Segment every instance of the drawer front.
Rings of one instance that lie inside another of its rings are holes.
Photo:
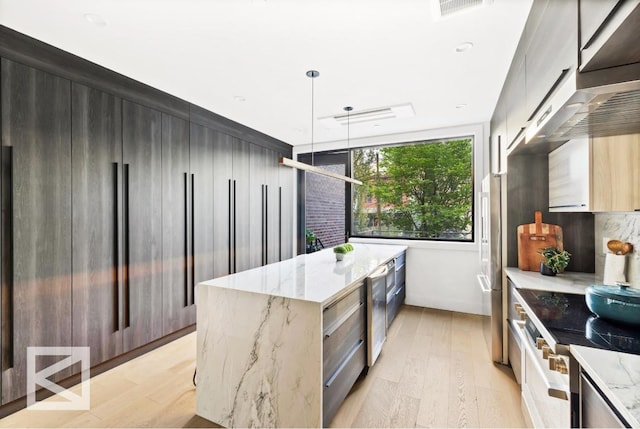
[[[323,332],[326,333],[335,330],[336,326],[344,322],[348,317],[350,312],[360,305],[366,302],[366,289],[363,283],[352,292],[326,307],[323,312]]]
[[[513,322],[509,321],[508,324],[508,354],[509,362],[511,366],[518,384],[521,384],[522,370],[522,351],[520,341],[518,336],[514,329],[523,329],[521,328],[513,326]]]
[[[396,287],[401,286],[405,284],[406,269],[406,265],[401,267],[402,268],[396,269]]]
[[[407,253],[403,253],[397,257],[395,261],[396,269],[397,269],[405,264],[406,254]]]
[[[618,417],[616,413],[609,405],[585,375],[581,372],[580,385],[580,391],[581,395],[580,404],[580,410],[581,418],[580,427],[589,428],[610,428],[625,427],[625,423]]]
[[[388,304],[387,309],[387,328],[390,327],[398,312],[401,306],[404,301],[404,286],[397,288],[392,299]]]
[[[366,313],[366,305],[363,303],[339,326],[332,332],[327,332],[324,337],[323,348],[323,380],[326,382],[335,372],[340,365],[346,358],[352,350],[360,341],[365,339],[367,314]]]
[[[323,392],[323,426],[328,427],[335,414],[349,392],[351,388],[366,365],[366,346],[365,341],[360,341],[350,350],[347,360],[345,360],[331,378],[325,382]]]

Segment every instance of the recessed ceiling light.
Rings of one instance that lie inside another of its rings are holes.
[[[474,46],[472,42],[466,42],[462,43],[455,48],[456,52],[460,53],[468,51]]]
[[[457,109],[462,109],[467,107],[467,104],[461,103],[463,104],[458,104],[454,107]]]
[[[235,101],[239,102],[243,102],[246,101],[245,97],[238,95],[237,95],[233,97]]]
[[[83,15],[85,19],[86,20],[90,23],[98,27],[104,27],[107,25],[107,21],[101,16],[97,14],[89,13],[87,13]]]

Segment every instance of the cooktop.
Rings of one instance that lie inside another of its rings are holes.
[[[519,293],[545,327],[558,343],[566,345],[573,344],[635,354],[640,354],[640,329],[633,326],[601,319],[591,312],[586,305],[584,295],[556,292],[525,289],[518,289]]]

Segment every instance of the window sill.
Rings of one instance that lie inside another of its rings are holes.
[[[478,244],[474,242],[463,242],[441,241],[417,240],[396,239],[386,238],[388,239],[377,238],[351,237],[348,241],[356,243],[384,244],[393,245],[391,244],[404,245],[410,248],[442,250],[448,250],[474,252],[479,252]]]

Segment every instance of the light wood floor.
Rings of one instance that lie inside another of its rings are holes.
[[[333,420],[331,427],[524,427],[525,423],[521,414],[519,389],[509,368],[493,364],[490,360],[482,329],[482,317],[478,316],[404,306],[392,326],[386,344],[375,366],[358,381]],[[87,411],[45,411],[23,410],[0,420],[0,427],[217,427],[211,423],[195,415],[195,389],[191,383],[195,363],[196,337],[193,333],[91,379],[91,409]]]

